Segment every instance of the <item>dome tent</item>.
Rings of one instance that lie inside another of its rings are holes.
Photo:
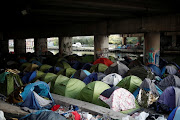
[[[87,84],[94,81],[101,81],[103,77],[104,78],[106,75],[102,73],[98,73],[94,72],[92,73],[83,80],[84,83]]]
[[[179,120],[180,116],[180,106],[178,107],[176,107],[169,115],[167,120]]]
[[[55,81],[54,88],[54,93],[57,94],[68,97],[73,98],[78,98],[80,91],[85,87],[85,83],[80,80],[72,78],[69,79],[65,79],[62,77],[60,78]]]
[[[137,66],[132,68],[127,72],[125,76],[128,76],[133,75],[138,77],[142,79],[140,80],[144,80],[146,78],[154,79],[155,75],[154,77],[154,73],[152,73],[150,68],[146,66],[142,66],[144,65],[140,66]]]
[[[109,67],[104,64],[100,63],[99,64],[93,65],[90,69],[89,71],[92,73],[93,72],[100,72],[104,73],[104,71]]]
[[[39,70],[43,72],[44,72],[52,67],[51,65],[45,64],[41,66]]]
[[[111,86],[116,86],[122,79],[122,78],[119,74],[115,73],[112,73],[108,75],[103,78],[102,81],[103,82]]]
[[[141,85],[142,81],[139,77],[135,76],[128,76],[124,78],[116,85],[119,87],[124,88],[131,92],[132,93]]]
[[[108,106],[105,104],[98,98],[101,93],[105,90],[110,88],[110,86],[105,83],[104,83],[100,81],[95,81],[93,82],[92,82],[87,85],[81,90],[79,98],[81,100],[95,104],[104,106]]]
[[[150,70],[157,76],[161,77],[161,72],[160,68],[153,64],[149,64],[148,67],[152,69]]]
[[[57,75],[53,73],[46,73],[44,74],[43,74],[41,78],[40,79],[40,80],[45,82],[48,83],[50,82],[57,77]]]
[[[110,110],[111,108],[112,110],[117,112],[127,110],[132,109],[136,107],[135,100],[135,98],[132,93],[131,93],[127,90],[123,88],[120,88],[116,86],[111,88],[110,88],[102,92],[99,98],[110,106]]]
[[[85,70],[79,69],[81,70],[77,70],[72,77],[80,80],[84,80],[85,78],[91,74],[91,73],[86,70]]]
[[[116,73],[122,76],[126,75],[125,74],[129,69],[127,66],[122,63],[118,61],[115,63],[114,63],[108,67],[104,73],[107,75],[112,73]]]
[[[178,68],[174,65],[173,64],[169,64],[169,65],[164,66],[161,71],[162,71],[161,74],[162,76],[166,76],[166,74],[169,74],[174,75],[178,72]]]
[[[63,69],[58,72],[57,75],[61,75],[59,74],[66,76],[70,78],[76,71],[75,69],[71,68],[66,68],[68,69]]]
[[[100,58],[96,60],[96,62],[95,60],[93,64],[95,65],[101,63],[106,65],[109,66],[114,63],[110,60],[106,58]]]
[[[172,86],[179,87],[180,89],[180,78],[178,76],[174,75],[169,75],[166,77],[157,84],[157,85],[161,90],[165,90],[167,87]]]

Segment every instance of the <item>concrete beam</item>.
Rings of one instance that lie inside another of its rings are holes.
[[[56,104],[64,105],[68,106],[72,104],[73,105],[74,105],[78,106],[81,110],[86,111],[92,114],[98,114],[102,115],[104,114],[114,119],[118,119],[122,120],[122,118],[128,116],[119,112],[116,112],[107,108],[103,107],[97,105],[82,101],[66,97],[55,94],[52,93],[52,97],[54,98]],[[135,120],[131,117],[129,117],[129,120]]]
[[[8,38],[24,38],[41,37],[70,36],[77,36],[100,35],[121,34],[132,34],[136,33],[155,32],[165,32],[163,31],[172,32],[180,32],[180,15],[170,15],[147,17],[138,18],[134,18],[114,20],[106,20],[99,22],[94,22],[83,24],[75,24],[59,25],[61,26],[56,25],[36,26],[32,26],[34,25],[25,28],[23,27],[19,27],[19,29],[11,29],[12,31],[7,32]]]

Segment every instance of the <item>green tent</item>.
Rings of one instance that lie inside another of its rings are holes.
[[[46,73],[42,75],[40,79],[40,80],[45,82],[48,83],[50,82],[57,77],[57,75],[53,73]]]
[[[81,90],[85,87],[85,83],[80,80],[73,78],[68,79],[64,76],[65,77],[60,77],[57,79],[56,80],[54,86],[54,93],[57,94],[68,97],[73,98],[78,98],[79,95]]]
[[[119,111],[124,114],[129,114],[130,115],[141,109],[141,108],[138,103],[136,99],[135,102],[136,108],[131,109],[123,111]]]
[[[59,67],[64,69],[71,68],[71,67],[67,62],[63,61],[59,62],[57,62],[55,66]]]
[[[20,66],[19,70],[22,71],[28,66],[32,64],[27,62],[25,63],[24,63]]]
[[[43,72],[44,72],[52,67],[51,65],[45,64],[41,66],[39,70]]]
[[[33,72],[30,77],[32,77],[31,83],[35,82],[36,80],[41,79],[41,78],[45,73],[41,71],[36,70],[36,71]]]
[[[124,88],[131,92],[132,93],[141,85],[142,81],[139,77],[135,76],[128,76],[126,77],[120,81],[117,85],[119,87]]]
[[[71,68],[66,68],[68,69],[63,69],[58,72],[57,75],[61,75],[59,74],[66,76],[70,78],[76,71],[75,69]]]
[[[81,90],[79,98],[81,100],[95,104],[107,107],[108,105],[106,104],[98,98],[103,91],[110,88],[110,86],[103,82],[99,81],[96,81],[92,82],[88,84]]]
[[[86,55],[81,57],[81,62],[86,63],[92,63],[94,60],[94,55]]]
[[[99,64],[93,65],[90,69],[89,71],[92,73],[93,72],[100,72],[104,73],[104,71],[109,67],[104,64],[100,63]]]
[[[6,96],[10,95],[15,89],[23,85],[23,83],[22,83],[20,78],[19,75],[8,72],[3,72],[5,73],[1,73],[0,76],[0,93]]]

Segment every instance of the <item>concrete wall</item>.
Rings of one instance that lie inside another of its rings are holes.
[[[9,52],[8,45],[8,39],[7,39],[2,35],[4,34],[0,32],[0,52],[7,53]]]
[[[26,40],[24,39],[14,39],[14,50],[15,54],[21,54],[26,53]]]
[[[47,48],[47,38],[36,38],[35,40],[34,38],[34,43],[35,51],[36,55],[45,55],[45,52],[48,51]]]
[[[72,53],[72,37],[59,37],[59,52],[60,56],[65,55],[71,55]]]

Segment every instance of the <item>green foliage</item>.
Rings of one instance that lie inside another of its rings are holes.
[[[58,46],[58,38],[54,38],[53,44],[54,46]]]
[[[86,45],[90,47],[94,46],[94,37],[92,36],[81,36],[77,37],[73,37],[72,42],[74,44],[78,42],[79,42],[83,45]]]

